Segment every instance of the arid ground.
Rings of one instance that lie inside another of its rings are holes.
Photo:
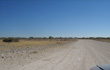
[[[6,51],[6,47],[5,49],[2,44],[0,47],[0,70],[90,70],[91,67],[102,64],[110,64],[110,43],[105,42],[101,42],[93,40],[77,40],[79,41],[74,41],[70,43],[65,43],[61,44],[55,43],[57,44],[52,44],[48,45],[40,46],[33,45],[32,47],[19,48],[15,50],[15,48],[9,49],[9,47]]]

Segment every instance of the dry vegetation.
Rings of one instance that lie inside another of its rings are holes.
[[[1,37],[0,42],[0,51],[8,51],[22,49],[20,50],[25,49],[29,48],[27,49],[32,48],[30,49],[35,48],[40,48],[38,47],[42,48],[40,47],[45,48],[47,46],[57,45],[61,45],[67,43],[69,43],[76,40],[77,39],[69,39],[71,38],[65,39],[57,39],[52,37],[46,38],[34,38],[30,37],[32,38],[4,38],[2,39]]]
[[[110,44],[110,39],[94,39],[97,41],[105,42],[109,42]]]
[[[8,47],[12,47],[12,46],[16,47],[20,47],[31,46],[36,46],[49,45],[60,44],[72,42],[73,41],[58,41],[54,40],[50,41],[49,40],[47,41],[42,41],[28,40],[21,40],[18,42],[11,42],[7,43],[9,42],[3,42],[1,39],[0,42],[0,46]]]

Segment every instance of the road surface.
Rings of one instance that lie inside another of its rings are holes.
[[[49,55],[35,61],[31,63],[23,65],[24,66],[17,66],[12,68],[11,70],[90,70],[91,67],[102,64],[110,64],[110,43],[102,42],[100,42],[92,40],[78,40],[78,41],[67,46],[66,46],[58,51],[55,52],[54,51],[56,50],[53,50],[54,54],[53,52],[52,55]]]

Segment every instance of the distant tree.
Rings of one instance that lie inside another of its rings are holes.
[[[41,38],[44,40],[46,40],[46,37]]]
[[[72,37],[68,37],[68,39],[72,39]]]
[[[43,37],[43,39],[46,39],[46,37]]]
[[[106,37],[109,38],[110,38],[110,37]]]
[[[74,37],[74,39],[78,39],[78,37]]]
[[[94,39],[94,37],[89,37],[90,39]]]
[[[34,37],[29,37],[29,39],[34,39]]]
[[[59,39],[62,39],[64,37],[59,37]]]
[[[53,39],[55,37],[49,36],[49,39]]]
[[[106,37],[95,37],[98,39],[104,39]]]

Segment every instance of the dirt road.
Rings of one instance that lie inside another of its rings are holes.
[[[61,50],[55,51],[58,49],[53,50],[54,53],[53,53],[50,55],[44,57],[28,64],[22,66],[18,66],[14,67],[11,69],[9,70],[90,70],[90,68],[96,65],[105,64],[110,64],[110,43],[102,42],[100,42],[92,40],[80,40],[74,43],[69,45],[62,48],[59,49]],[[50,52],[48,53],[50,54],[53,51]]]

